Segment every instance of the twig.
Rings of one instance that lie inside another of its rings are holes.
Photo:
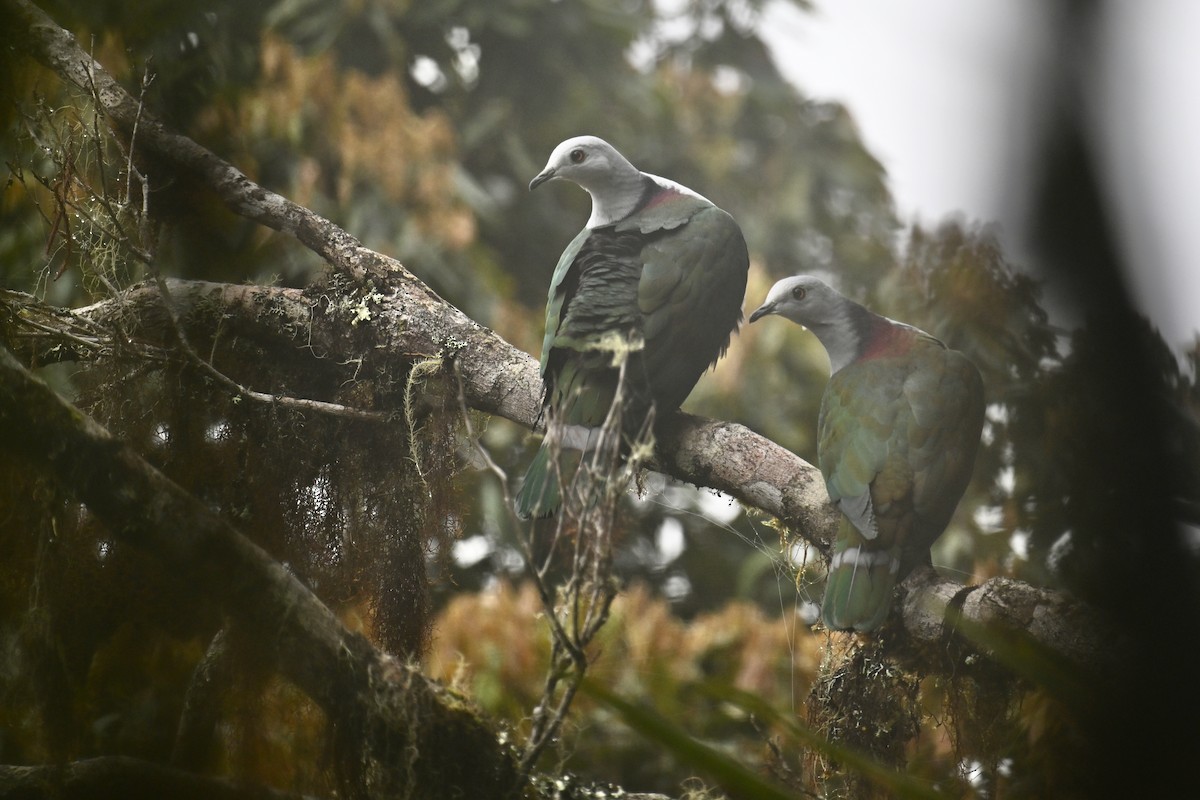
[[[532,713],[530,736],[520,762],[523,775],[528,773],[564,723],[589,665],[587,649],[607,619],[616,591],[611,579],[612,527],[617,513],[617,503],[629,476],[621,460],[622,422],[625,415],[626,378],[625,359],[620,359],[616,393],[595,442],[562,492],[563,504],[557,516],[554,535],[544,562],[537,568],[532,563],[532,546],[527,537],[521,540],[552,631],[551,655],[541,700]],[[558,591],[552,593],[546,581],[558,547],[569,538],[572,542],[570,575]],[[547,435],[551,437],[551,446],[559,446],[555,424],[549,424]],[[574,524],[574,536],[567,536],[566,525]],[[557,454],[551,463],[558,464]]]
[[[56,329],[32,319],[21,319],[22,324],[39,330],[52,337],[72,341],[89,349],[102,350],[107,348],[104,344],[94,339],[87,339],[65,330]]]
[[[271,405],[361,421],[382,422],[387,420],[388,414],[323,401],[271,394],[251,389],[237,382],[199,355],[192,345],[184,329],[176,305],[152,251],[136,245],[126,233],[111,205],[103,204],[117,230],[116,234],[105,232],[127,247],[132,254],[146,265],[162,299],[175,338],[186,359],[205,374],[239,398]],[[137,124],[141,117],[145,91],[150,81],[144,78],[142,84],[142,93],[138,101],[134,127],[128,150],[128,163],[132,164]],[[142,219],[148,219],[149,178],[137,173],[142,185]],[[122,294],[106,280],[101,272],[100,277],[116,298]],[[100,107],[100,99],[92,82],[93,100]],[[90,192],[95,192],[81,183]]]
[[[354,420],[374,422],[384,422],[389,418],[386,413],[361,409],[323,401],[271,394],[250,389],[235,381],[203,358],[196,352],[185,333],[167,283],[158,270],[152,270],[152,277],[162,297],[176,339],[187,360],[212,379],[238,397],[270,405],[303,411],[309,411]]]
[[[450,366],[456,380],[458,399],[467,436],[487,468],[498,480],[502,493],[503,502],[513,519],[517,520],[513,507],[513,502],[508,486],[508,478],[507,474],[492,457],[489,451],[484,447],[480,438],[475,432],[465,394],[465,390],[459,366],[457,360],[450,360]]]
[[[534,765],[561,725],[567,714],[580,685],[580,680],[571,681],[560,697],[552,715],[547,712],[546,704],[556,693],[565,668],[575,667],[581,680],[582,672],[580,665],[586,668],[586,657],[582,649],[576,646],[558,618],[553,598],[545,579],[546,570],[535,565],[531,544],[528,537],[518,537],[526,563],[542,603],[552,634],[552,649],[541,702],[533,709],[530,735],[518,765],[519,774],[522,780],[530,774]],[[515,512],[506,473],[495,461],[475,433],[470,418],[458,363],[454,361],[451,366],[457,380],[459,404],[462,410],[467,435],[486,466],[497,478],[501,487],[505,507],[515,523],[520,524]],[[565,664],[561,655],[564,651],[569,655]],[[561,531],[561,517],[555,531]]]

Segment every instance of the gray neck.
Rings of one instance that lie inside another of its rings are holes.
[[[587,228],[594,228],[616,222],[625,218],[637,208],[642,199],[648,178],[626,161],[617,165],[605,175],[603,182],[597,185],[588,185],[582,186],[592,197],[592,212],[587,224]]]
[[[836,373],[854,361],[860,350],[861,341],[847,320],[844,319],[821,324],[808,326],[826,350],[830,360],[831,374]]]
[[[803,323],[815,334],[827,352],[831,363],[831,374],[837,372],[857,359],[862,351],[864,340],[882,318],[856,303],[846,298],[840,298],[840,302],[822,319],[817,321],[810,320]]]

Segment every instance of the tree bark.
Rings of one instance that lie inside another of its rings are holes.
[[[1063,592],[1042,588],[1007,578],[997,577],[971,587],[942,578],[929,566],[914,571],[902,584],[902,595],[897,604],[903,630],[912,643],[920,647],[946,644],[954,636],[960,651],[968,656],[980,653],[990,655],[993,648],[989,641],[1000,647],[1014,637],[1026,637],[1072,665],[1099,673],[1114,665],[1121,652],[1121,636],[1102,620],[1095,611]]]

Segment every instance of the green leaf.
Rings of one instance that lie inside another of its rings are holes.
[[[749,800],[794,800],[796,793],[769,781],[722,751],[692,737],[681,728],[651,709],[628,701],[591,680],[585,679],[581,691],[616,712],[627,725],[670,751],[683,762],[710,776],[732,795]]]
[[[581,691],[613,710],[633,729],[672,752],[680,760],[708,774],[728,792],[740,798],[759,800],[767,798],[794,798],[796,793],[766,779],[720,750],[698,740],[650,708],[630,702],[589,679],[584,681]],[[784,729],[799,741],[823,755],[857,772],[899,800],[940,800],[945,797],[922,780],[887,768],[866,755],[852,748],[830,741],[789,714],[784,714],[754,694],[723,684],[701,684],[699,688],[706,693]]]

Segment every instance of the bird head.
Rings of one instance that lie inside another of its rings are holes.
[[[808,329],[816,336],[829,355],[832,370],[836,372],[852,362],[860,351],[864,337],[876,315],[842,295],[818,279],[810,276],[796,276],[781,280],[772,287],[762,305],[750,315],[750,323],[770,314],[781,316]]]
[[[529,184],[530,190],[556,177],[572,181],[594,195],[602,191],[621,176],[638,175],[637,169],[606,141],[594,136],[580,136],[565,140],[554,149],[545,167]]]
[[[808,328],[821,327],[837,321],[842,314],[845,298],[819,279],[811,276],[795,276],[780,280],[770,289],[764,303],[749,316],[749,321],[753,322],[767,315],[779,315]]]

